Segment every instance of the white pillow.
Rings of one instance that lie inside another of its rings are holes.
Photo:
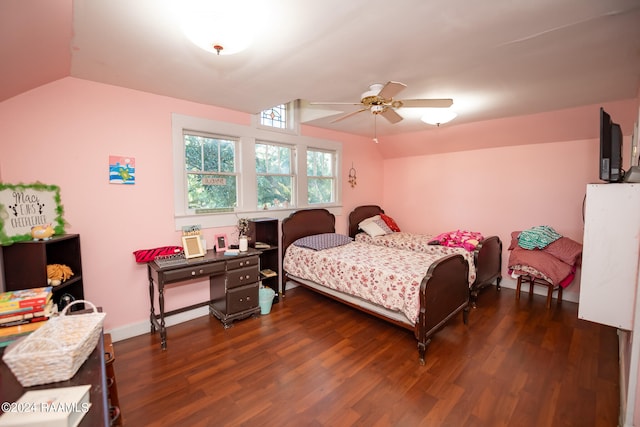
[[[379,220],[381,219],[380,215],[375,215],[375,216],[367,218],[363,220],[358,224],[361,229],[362,227],[362,225],[368,222],[375,221],[375,220]]]
[[[382,219],[379,218],[374,220],[367,219],[359,223],[359,227],[365,232],[372,237],[380,236],[392,233],[393,232],[386,224]]]

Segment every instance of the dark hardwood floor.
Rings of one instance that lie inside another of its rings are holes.
[[[140,336],[115,343],[115,365],[121,408],[126,426],[461,426],[617,426],[619,401],[618,343],[616,329],[577,319],[577,304],[565,302],[546,311],[544,297],[523,295],[518,302],[512,289],[483,291],[466,327],[460,315],[436,335],[427,351],[426,366],[419,365],[414,334],[298,287],[288,292],[286,298],[274,307],[269,315],[239,321],[226,331],[215,318],[203,317],[168,328],[168,350],[161,351],[158,334]]]

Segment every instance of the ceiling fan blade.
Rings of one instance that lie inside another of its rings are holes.
[[[392,98],[406,88],[405,84],[399,82],[389,81],[380,91],[378,94],[379,97],[386,99]]]
[[[395,110],[391,108],[388,108],[381,113],[380,114],[391,123],[393,124],[397,123],[403,119]]]
[[[399,107],[408,108],[416,107],[421,108],[446,108],[450,107],[453,103],[453,99],[408,99],[404,100],[399,100],[393,101],[399,104],[396,108],[401,108]]]
[[[345,114],[331,121],[330,123],[335,123],[343,120],[359,113],[368,110],[367,108],[361,108],[363,109],[356,110],[356,111]]]
[[[361,105],[361,103],[359,102],[353,103],[355,102],[309,102],[309,105]]]

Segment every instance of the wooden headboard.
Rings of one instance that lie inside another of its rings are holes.
[[[282,221],[282,257],[286,252],[286,248],[298,239],[310,235],[326,233],[335,233],[335,216],[325,209],[307,209],[294,212]]]
[[[349,237],[355,237],[358,231],[358,224],[363,220],[379,214],[385,212],[382,208],[376,205],[364,205],[355,208],[349,215],[348,221],[349,221],[348,227]]]

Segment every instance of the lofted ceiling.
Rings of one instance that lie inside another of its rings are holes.
[[[0,101],[55,80],[69,76],[252,113],[296,99],[302,100],[304,118],[309,125],[368,136],[373,133],[374,117],[367,111],[335,123],[330,121],[357,106],[309,107],[307,101],[357,102],[371,84],[397,80],[408,85],[396,98],[452,98],[458,117],[446,126],[511,116],[516,116],[638,97],[640,77],[640,0],[538,0],[534,1],[490,0],[479,2],[464,0],[260,0],[260,5],[268,7],[251,47],[234,55],[215,55],[195,47],[184,37],[167,0],[0,0]],[[378,136],[418,131],[431,127],[420,121],[421,109],[404,108],[397,110],[404,119],[393,126],[378,116],[376,123]],[[252,0],[232,0],[249,2],[245,10],[250,14]]]

